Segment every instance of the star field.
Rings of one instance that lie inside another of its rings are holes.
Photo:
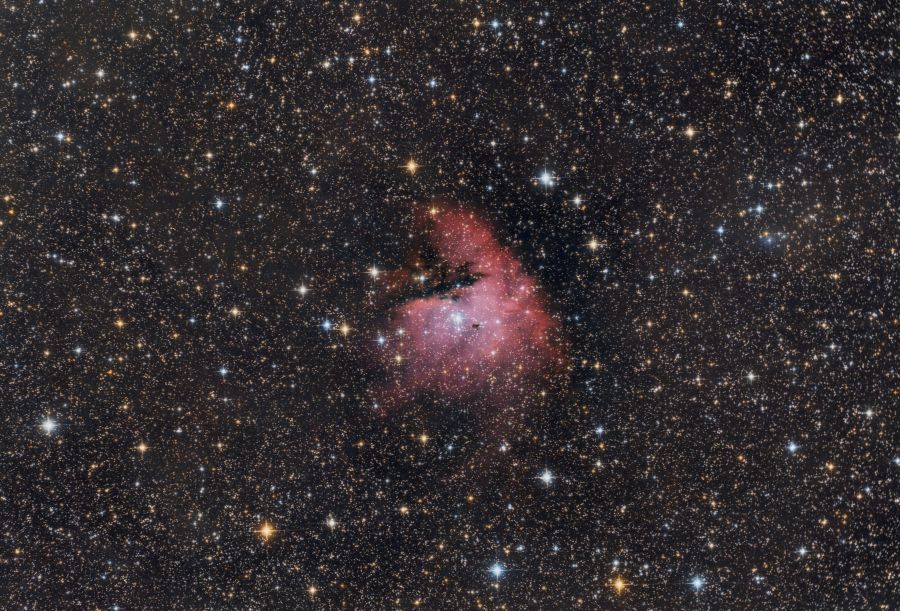
[[[893,609],[900,603],[900,485],[897,151],[897,9],[886,2],[408,2],[39,2],[0,3],[0,342],[0,528],[0,601],[16,609]]]

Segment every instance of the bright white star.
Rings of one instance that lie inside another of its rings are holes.
[[[44,432],[49,435],[55,431],[57,424],[51,417],[47,416],[40,426],[44,431]]]
[[[550,486],[555,478],[551,471],[547,469],[545,469],[538,478],[547,486]]]

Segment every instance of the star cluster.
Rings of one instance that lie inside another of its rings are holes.
[[[0,4],[0,117],[0,378],[3,440],[0,458],[0,596],[10,608],[708,609],[895,608],[899,599],[898,266],[896,8],[882,2],[531,2],[64,2],[44,0]]]

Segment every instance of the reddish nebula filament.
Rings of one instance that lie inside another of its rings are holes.
[[[524,271],[518,260],[496,240],[489,224],[472,213],[459,207],[432,214],[428,239],[438,258],[451,268],[467,270],[464,281],[450,282],[443,290],[407,300],[394,308],[383,353],[386,367],[392,372],[391,381],[384,394],[385,401],[402,402],[425,392],[432,392],[445,398],[462,399],[476,395],[488,397],[496,404],[507,405],[532,389],[533,379],[557,365],[560,352],[551,337],[555,325],[534,282]]]

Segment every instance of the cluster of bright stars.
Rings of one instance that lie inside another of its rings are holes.
[[[327,332],[327,331],[331,331],[334,327],[334,323],[329,319],[325,319],[321,324],[322,329]],[[338,327],[338,331],[344,336],[348,335],[352,328],[345,322]]]

